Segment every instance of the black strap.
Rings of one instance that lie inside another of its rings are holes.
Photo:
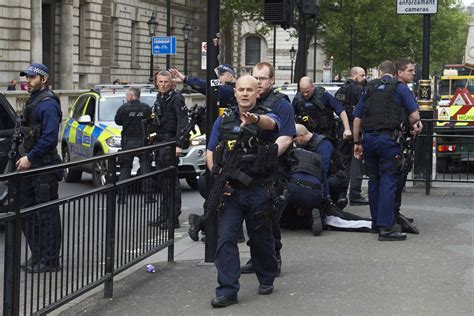
[[[317,190],[321,190],[321,184],[317,184],[307,181],[299,179],[294,178],[290,178],[289,182],[292,183],[296,184],[303,187]]]

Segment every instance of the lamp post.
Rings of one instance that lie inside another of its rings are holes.
[[[155,15],[153,12],[150,18],[147,23],[149,31],[151,45],[150,56],[150,65],[149,82],[150,84],[154,82],[153,73],[153,68],[154,70],[153,63],[154,65],[153,44],[153,36],[155,35],[158,24],[156,20]]]
[[[290,83],[293,83],[293,68],[294,60],[296,53],[296,51],[293,45],[292,46],[290,50],[289,49],[290,54],[291,66],[291,76]]]
[[[191,32],[192,32],[192,27],[187,20],[186,22],[182,29],[184,38],[184,73],[187,74],[188,68],[187,70],[188,62],[188,44]]]

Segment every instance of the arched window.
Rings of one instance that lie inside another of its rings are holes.
[[[254,65],[260,62],[261,56],[261,41],[260,37],[256,36],[250,36],[246,38],[245,53],[245,64],[248,65]]]

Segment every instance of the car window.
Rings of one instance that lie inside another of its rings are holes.
[[[93,96],[91,96],[88,100],[86,109],[84,113],[84,115],[89,115],[93,121],[94,117],[96,104],[96,98]]]
[[[114,121],[116,112],[117,112],[118,108],[126,102],[125,96],[102,96],[100,100],[99,110],[98,108],[99,113],[98,117],[99,121]],[[140,98],[140,101],[145,103],[152,107],[155,101],[156,96],[151,95],[149,96],[144,96]]]
[[[72,117],[76,120],[81,116],[83,115],[84,107],[86,106],[88,98],[91,96],[89,95],[83,95],[78,98],[75,104],[73,113]]]

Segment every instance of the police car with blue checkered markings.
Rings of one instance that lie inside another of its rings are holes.
[[[121,133],[122,127],[115,124],[114,120],[116,112],[121,105],[126,102],[126,89],[133,85],[126,85],[120,86],[113,85],[109,86],[98,86],[92,91],[81,94],[72,107],[62,133],[61,141],[62,157],[65,162],[78,161],[84,159],[117,152],[121,149]],[[180,177],[186,179],[189,185],[193,188],[197,187],[197,178],[205,169],[204,155],[205,151],[205,140],[204,136],[193,135],[190,148],[182,152],[178,169]],[[99,161],[95,163],[65,170],[65,182],[80,182],[83,172],[91,173],[94,187],[104,185],[106,181],[106,170],[105,161]],[[140,101],[152,107],[156,99],[157,92],[153,91],[153,85],[140,85],[141,91]],[[139,166],[138,159],[135,159],[132,174],[136,174]]]

